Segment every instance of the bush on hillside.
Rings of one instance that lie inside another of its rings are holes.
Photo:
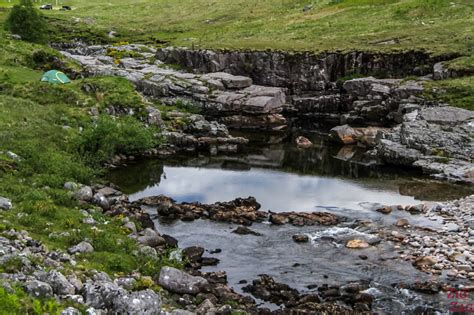
[[[42,15],[34,8],[31,0],[21,0],[19,5],[14,5],[6,21],[5,26],[7,30],[14,34],[17,34],[21,36],[23,40],[39,43],[45,43],[47,39],[47,25]]]
[[[132,117],[128,117],[117,119],[107,116],[101,116],[94,125],[87,127],[81,135],[76,141],[76,147],[79,152],[87,161],[97,164],[103,163],[117,154],[125,154],[125,155],[142,153],[147,150],[153,148],[156,143],[154,128],[146,128],[136,119]]]

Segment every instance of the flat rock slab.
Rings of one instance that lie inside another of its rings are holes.
[[[211,73],[203,75],[202,77],[204,80],[209,79],[218,80],[222,82],[225,86],[226,88],[231,89],[241,89],[246,88],[252,85],[252,79],[248,77],[240,76],[238,76],[223,72],[214,72],[216,73]]]
[[[420,113],[420,116],[425,120],[431,123],[443,124],[447,124],[452,125],[459,124],[474,118],[474,112],[472,111],[460,108],[445,106],[447,107],[441,107],[423,108]]]

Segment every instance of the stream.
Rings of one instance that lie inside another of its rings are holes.
[[[119,186],[133,201],[144,197],[163,194],[181,202],[213,203],[217,201],[228,201],[238,197],[254,196],[261,205],[261,209],[275,212],[288,211],[324,211],[347,217],[347,221],[335,226],[313,226],[297,227],[289,225],[278,226],[260,223],[253,224],[250,228],[263,236],[239,235],[230,232],[238,225],[201,220],[183,222],[165,223],[155,219],[158,232],[171,235],[178,239],[180,247],[202,246],[208,251],[222,249],[221,253],[205,255],[221,259],[216,267],[204,267],[202,271],[226,270],[230,286],[242,294],[241,288],[262,274],[269,274],[277,281],[308,293],[314,285],[329,284],[344,284],[351,281],[370,283],[372,294],[376,296],[372,311],[384,314],[410,314],[430,307],[446,313],[450,302],[444,292],[432,296],[397,288],[393,284],[427,281],[430,276],[416,269],[409,263],[395,258],[393,244],[386,242],[365,249],[349,250],[336,241],[356,235],[370,238],[372,230],[356,227],[353,222],[370,219],[379,227],[394,224],[399,218],[409,218],[411,224],[433,228],[439,227],[439,221],[421,216],[411,216],[408,212],[399,211],[387,216],[371,210],[374,204],[391,205],[419,204],[423,201],[442,201],[461,197],[473,193],[472,188],[432,180],[413,171],[381,167],[366,158],[358,147],[342,147],[329,143],[325,137],[314,134],[308,136],[315,145],[312,149],[301,150],[295,147],[293,137],[279,134],[243,134],[252,140],[246,152],[231,156],[221,155],[213,156],[192,154],[166,159],[145,159],[113,171],[109,175],[109,180]],[[311,239],[310,243],[298,244],[292,240],[292,235],[306,233]],[[149,211],[155,217],[154,208]]]

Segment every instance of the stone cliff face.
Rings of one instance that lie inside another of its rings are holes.
[[[373,75],[384,77],[402,77],[410,75],[423,75],[431,73],[433,65],[439,61],[453,58],[449,56],[433,58],[428,53],[416,51],[383,54],[364,52],[332,53],[299,53],[264,51],[226,51],[192,50],[181,48],[165,48],[157,51],[157,58],[165,63],[176,64],[200,73],[219,72],[226,72],[236,75],[248,76],[257,84],[262,85],[287,88],[293,93],[300,93],[306,91],[322,91],[332,87],[331,83],[341,78],[357,74],[364,76]]]

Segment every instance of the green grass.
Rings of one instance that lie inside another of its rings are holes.
[[[337,1],[277,0],[123,0],[105,1],[65,0],[64,4],[72,5],[75,10],[67,12],[54,11],[43,13],[56,21],[56,37],[71,39],[79,35],[94,36],[96,40],[106,40],[105,34],[112,30],[116,31],[118,36],[115,40],[154,42],[165,41],[172,45],[214,48],[237,48],[323,51],[328,50],[361,50],[390,51],[404,49],[425,49],[434,53],[451,53],[472,54],[474,26],[474,3],[469,0],[343,0]],[[313,3],[313,8],[305,13],[302,8]]]
[[[14,289],[14,292],[7,292],[4,288],[0,288],[0,315],[27,314],[32,314],[37,315],[48,314],[52,315],[55,314],[59,314],[63,308],[56,300],[52,299],[38,299],[27,296],[21,289],[17,288]]]
[[[450,105],[474,111],[474,76],[468,76],[466,77],[428,82],[425,85],[426,90],[425,95],[429,98],[442,100]]]

